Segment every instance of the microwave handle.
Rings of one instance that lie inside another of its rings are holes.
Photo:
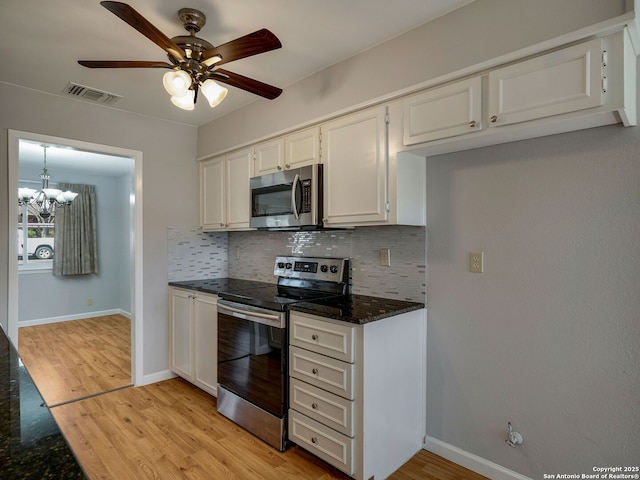
[[[297,187],[299,182],[299,174],[296,174],[293,181],[291,193],[291,201],[292,211],[297,221],[299,218],[299,212],[297,211],[296,198]]]

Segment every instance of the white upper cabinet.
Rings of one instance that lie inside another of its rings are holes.
[[[324,226],[348,226],[372,222],[385,222],[387,218],[387,198],[386,177],[388,153],[387,146],[386,107],[377,107],[368,110],[348,115],[326,123],[321,126],[322,138],[322,149],[324,169]]]
[[[202,229],[206,231],[220,229],[224,229],[226,221],[226,201],[225,196],[226,192],[225,161],[225,157],[221,156],[200,163],[200,221]]]
[[[320,127],[316,126],[290,134],[284,137],[285,147],[285,169],[296,168],[320,163]]]
[[[319,126],[307,129],[295,132],[288,135],[261,143],[254,147],[254,170],[253,175],[257,176],[274,173],[279,171],[302,167],[308,165],[320,163],[319,155],[320,155],[319,139],[320,131]]]
[[[404,100],[404,145],[415,145],[414,149],[425,155],[434,155],[611,124],[636,125],[636,54],[629,31],[625,29],[611,34],[534,56],[528,50],[526,60],[505,59],[505,66],[477,72],[475,77],[426,90]]]
[[[225,155],[200,162],[200,198],[201,226],[204,231],[225,230],[244,230],[249,229],[250,213],[250,195],[249,182],[253,169],[253,148],[247,148]]]
[[[251,148],[247,148],[226,155],[227,218],[226,229],[248,229],[250,220],[250,177],[252,176],[253,164],[253,152]]]
[[[600,106],[603,102],[603,57],[602,38],[594,40],[557,51],[489,72],[489,123],[491,127],[528,121]]]
[[[404,145],[411,145],[474,132],[482,128],[482,77],[472,78],[435,88],[407,98],[403,101],[404,111]]]
[[[258,144],[254,148],[254,175],[257,176],[276,172],[282,170],[284,167],[284,138],[277,138],[279,139],[272,140]]]

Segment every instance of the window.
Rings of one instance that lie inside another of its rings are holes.
[[[17,239],[18,255],[18,264],[20,269],[51,269],[55,248],[54,239],[55,225],[53,216],[45,219],[38,215],[36,211],[31,207],[26,205],[19,206]]]

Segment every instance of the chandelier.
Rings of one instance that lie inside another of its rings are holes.
[[[60,207],[66,205],[70,205],[78,194],[70,191],[62,191],[58,189],[49,188],[49,181],[51,177],[48,172],[46,164],[47,158],[47,150],[48,146],[43,145],[44,151],[44,168],[40,175],[41,183],[41,189],[37,190],[29,188],[18,188],[18,202],[19,206],[28,206],[30,210],[35,211],[43,220],[47,220],[54,215],[56,207]]]

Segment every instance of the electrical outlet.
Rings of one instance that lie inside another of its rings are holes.
[[[240,247],[238,246],[236,246],[234,251],[234,255],[236,259],[240,259]]]
[[[88,298],[87,301],[87,306],[92,306],[93,304],[93,298]]]
[[[469,257],[469,266],[470,272],[475,273],[483,273],[483,252],[470,252]]]
[[[380,250],[380,265],[383,266],[390,266],[390,249],[388,248],[384,248]]]

